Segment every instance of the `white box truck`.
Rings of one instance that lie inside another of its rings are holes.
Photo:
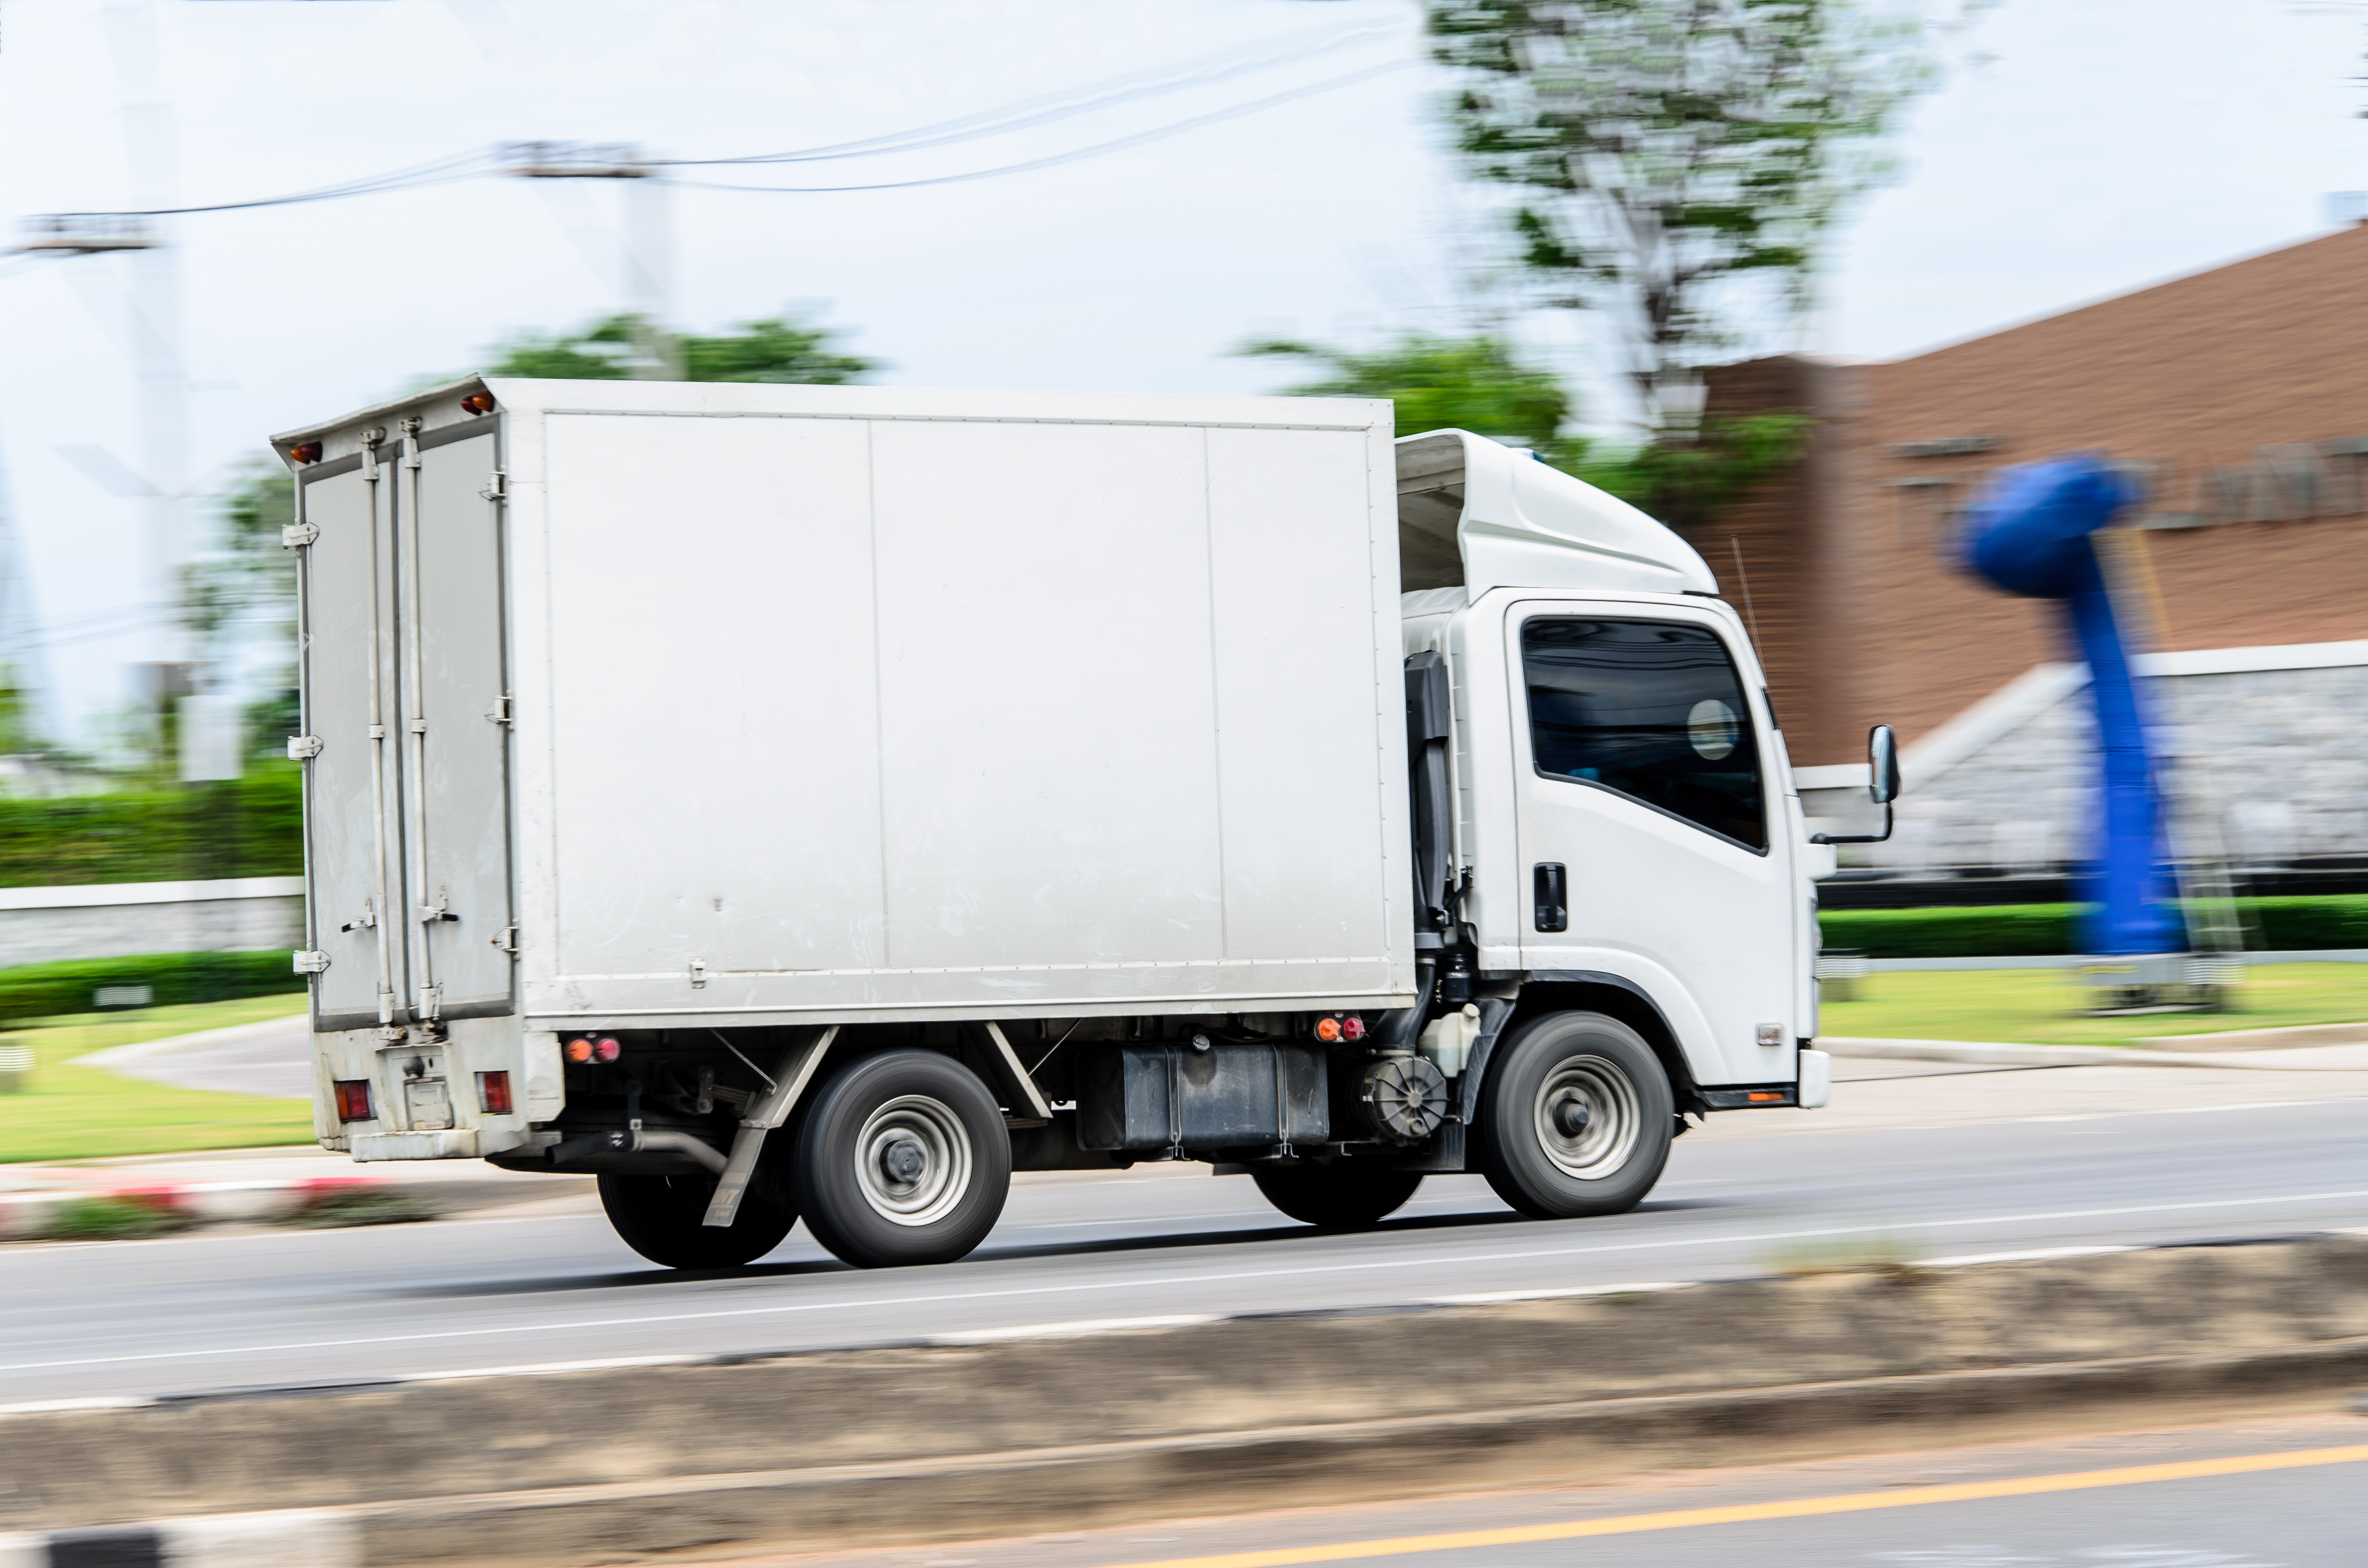
[[[482,1157],[508,1169],[593,1173],[622,1239],[661,1265],[723,1267],[760,1257],[800,1219],[839,1257],[871,1267],[959,1258],[994,1225],[1013,1172],[1195,1159],[1246,1171],[1284,1213],[1317,1225],[1371,1224],[1406,1201],[1426,1174],[1474,1170],[1531,1216],[1622,1211],[1650,1190],[1690,1114],[1824,1103],[1829,1076],[1816,1035],[1814,881],[1833,859],[1805,831],[1776,719],[1743,627],[1695,551],[1644,514],[1511,449],[1455,430],[1395,439],[1388,402],[472,379],[275,438],[297,480],[302,705],[310,985],[320,1142],[362,1160]]]

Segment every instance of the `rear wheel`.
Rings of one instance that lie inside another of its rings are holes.
[[[809,1228],[832,1253],[850,1264],[870,1267],[951,1262],[964,1256],[985,1239],[1005,1206],[1011,1170],[1011,1142],[996,1100],[974,1074],[951,1057],[922,1050],[898,1050],[860,1059],[839,1071],[810,1103],[800,1127],[795,1159],[798,1187]]]
[[[1667,1161],[1675,1117],[1671,1088],[1658,1059],[1634,1029],[1604,1015],[1572,1011],[1532,1019],[1504,1045],[1483,1088],[1476,1128],[1480,1168],[1500,1199],[1532,1218],[1557,1219],[1619,1213],[1634,1207],[1652,1189]]]
[[[1311,1162],[1291,1166],[1262,1166],[1253,1170],[1253,1178],[1263,1196],[1285,1215],[1308,1224],[1330,1228],[1356,1228],[1372,1225],[1406,1204],[1423,1180],[1421,1173],[1394,1170],[1341,1157],[1326,1165]]]
[[[711,1229],[700,1222],[717,1185],[714,1176],[669,1176],[609,1173],[597,1177],[603,1208],[619,1236],[638,1254],[666,1267],[683,1269],[737,1267],[760,1259],[781,1244],[796,1221],[795,1209],[764,1199],[753,1187],[743,1196],[733,1226]]]

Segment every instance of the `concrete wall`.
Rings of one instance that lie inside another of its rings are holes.
[[[303,945],[303,881],[297,876],[199,881],[0,889],[0,968],[63,960],[165,952],[255,950]]]
[[[2168,759],[2181,813],[2183,853],[2266,868],[2314,857],[2368,853],[2368,642],[2147,655],[2140,660],[2158,754]],[[1916,869],[1965,867],[2036,869],[2080,860],[2090,842],[2097,766],[2085,666],[2055,664],[2034,668],[1907,747],[1902,760],[1906,787],[1892,841],[1845,852],[1845,864]],[[1819,808],[1841,818],[1844,791],[1827,790]]]

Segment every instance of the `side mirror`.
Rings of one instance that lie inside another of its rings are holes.
[[[1902,789],[1896,733],[1892,726],[1879,723],[1871,729],[1869,736],[1870,799],[1883,808],[1884,819],[1881,833],[1865,835],[1834,835],[1820,833],[1810,835],[1810,842],[1819,844],[1851,844],[1885,842],[1891,837],[1894,824],[1893,803]]]
[[[1888,805],[1902,792],[1896,732],[1889,724],[1877,724],[1871,729],[1869,736],[1870,795],[1873,803]]]

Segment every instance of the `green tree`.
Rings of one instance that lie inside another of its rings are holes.
[[[1609,319],[1646,428],[1685,424],[1702,365],[1737,346],[1749,324],[1781,322],[1805,305],[1818,245],[1848,201],[1881,170],[1880,142],[1900,107],[1930,80],[1918,24],[1876,18],[1848,0],[1429,0],[1435,57],[1463,77],[1447,112],[1457,144],[1475,176],[1511,188],[1518,258],[1547,305],[1594,310]]]
[[[269,695],[249,709],[246,732],[258,750],[278,751],[284,736],[296,732],[295,672],[296,567],[292,554],[283,547],[281,529],[295,517],[293,475],[277,462],[257,462],[244,470],[216,502],[212,548],[181,569],[179,616],[200,662],[223,669],[231,665],[249,640],[278,651],[261,679]]]
[[[1287,395],[1376,397],[1394,401],[1399,434],[1457,427],[1531,449],[1543,460],[1641,507],[1681,532],[1695,532],[1716,510],[1800,454],[1810,423],[1804,416],[1780,413],[1710,422],[1679,435],[1667,433],[1643,443],[1608,443],[1564,432],[1577,400],[1552,372],[1525,364],[1501,337],[1488,334],[1450,338],[1408,332],[1378,350],[1360,351],[1289,340],[1254,342],[1239,351],[1245,355],[1300,358],[1320,365],[1328,374],[1281,389]]]
[[[687,381],[844,385],[880,369],[879,362],[839,351],[834,345],[838,330],[795,322],[784,317],[746,322],[736,331],[714,335],[686,335],[672,341]],[[575,334],[521,336],[504,347],[486,375],[552,379],[630,379],[636,371],[650,335],[637,316],[623,314],[608,317]]]
[[[1553,373],[1523,364],[1504,340],[1490,335],[1452,338],[1408,332],[1379,349],[1364,352],[1292,340],[1258,340],[1237,351],[1245,356],[1300,358],[1323,368],[1325,375],[1281,389],[1286,395],[1387,398],[1396,404],[1396,426],[1401,434],[1457,427],[1533,449],[1545,460],[1568,468],[1584,460],[1588,443],[1561,434],[1574,401]]]

